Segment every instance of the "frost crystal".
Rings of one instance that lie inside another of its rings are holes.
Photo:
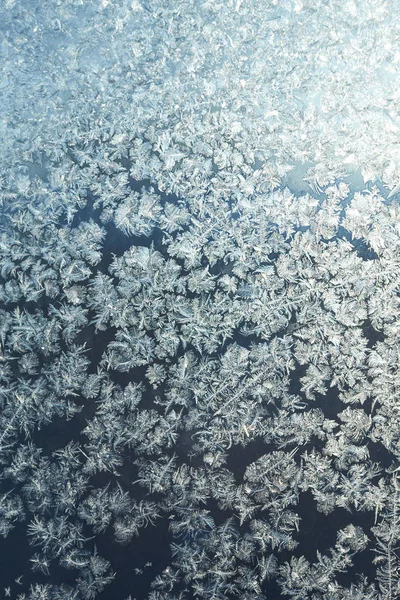
[[[231,0],[159,0],[75,1],[5,0],[0,10],[1,101],[0,138],[0,534],[4,595],[18,600],[115,598],[160,600],[289,598],[293,600],[394,600],[400,597],[400,444],[399,365],[400,313],[399,102],[400,32],[396,17],[399,1]]]

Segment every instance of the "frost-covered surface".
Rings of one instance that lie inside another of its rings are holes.
[[[0,208],[0,458],[1,462],[0,553],[5,596],[21,600],[112,599],[187,600],[193,599],[392,600],[400,597],[400,483],[399,336],[400,222],[397,136],[399,43],[396,2],[125,2],[5,2],[1,9],[1,183]]]
[[[366,182],[379,176],[391,188],[398,184],[400,111],[399,104],[400,33],[398,0],[320,1],[195,0],[167,2],[128,0],[90,2],[75,0],[28,1],[4,0],[1,11],[1,124],[2,160],[10,168],[44,157],[61,163],[65,179],[67,148],[78,147],[82,153],[107,152],[107,146],[98,146],[95,140],[105,140],[112,128],[115,145],[126,149],[136,135],[155,152],[148,161],[146,145],[134,170],[139,179],[151,174],[162,189],[191,194],[204,188],[217,196],[274,186],[292,161],[313,163],[309,176],[325,183],[360,166]]]

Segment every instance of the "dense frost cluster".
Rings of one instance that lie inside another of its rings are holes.
[[[398,154],[400,30],[392,16],[400,7],[396,1],[324,2],[176,1],[56,2],[4,0],[1,18],[2,85],[0,218],[0,557],[12,555],[12,565],[3,578],[5,596],[20,600],[90,600],[94,599],[206,600],[394,600],[400,597],[400,374],[400,223]],[[361,167],[350,181],[346,173]]]
[[[80,162],[113,133],[115,144],[127,147],[136,133],[143,145],[133,171],[139,180],[150,175],[157,179],[160,188],[197,196],[205,190],[219,197],[277,185],[290,160],[308,164],[309,176],[325,184],[359,166],[366,181],[379,177],[391,188],[399,183],[400,93],[398,83],[400,67],[400,0],[195,0],[48,0],[3,0],[0,8],[1,104],[0,134],[3,164],[11,169],[44,157],[61,163],[72,146],[78,148]],[[51,168],[51,183],[74,182],[62,168],[62,182]],[[149,161],[149,144],[153,151]]]

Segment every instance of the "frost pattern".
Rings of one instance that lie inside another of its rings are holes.
[[[26,552],[3,593],[19,600],[121,598],[160,600],[289,598],[293,600],[393,600],[400,597],[399,402],[400,218],[398,168],[398,67],[400,52],[396,1],[324,2],[162,2],[150,1],[20,3],[5,0],[1,11],[2,101],[0,207],[0,536],[11,550],[17,535]]]

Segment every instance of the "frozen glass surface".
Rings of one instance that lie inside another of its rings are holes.
[[[0,11],[0,585],[2,597],[18,600],[394,600],[400,597],[400,369],[400,150],[400,3],[396,0],[232,0],[1,0]]]

